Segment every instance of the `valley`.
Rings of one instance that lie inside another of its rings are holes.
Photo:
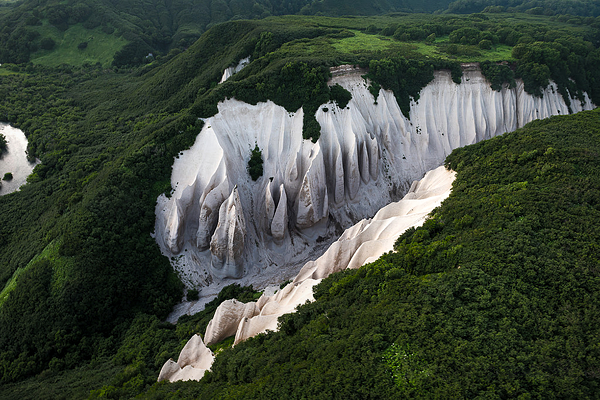
[[[595,3],[568,5],[571,15],[560,14],[552,3],[538,10],[531,2],[476,4],[470,1],[430,4],[431,10],[406,1],[402,10],[382,4],[319,2],[220,4],[181,1],[170,4],[53,3],[0,2],[0,120],[25,132],[28,155],[40,160],[19,191],[0,196],[0,398],[271,398],[594,397],[597,387],[597,278],[598,150],[600,86],[600,39]],[[472,14],[451,14],[462,8]]]

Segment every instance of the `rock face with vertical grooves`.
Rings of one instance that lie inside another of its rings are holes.
[[[214,355],[211,350],[206,347],[200,336],[196,334],[189,340],[181,351],[177,362],[170,359],[164,364],[159,374],[158,381],[167,380],[171,382],[177,381],[200,380],[206,371],[210,369],[214,360]]]
[[[313,287],[330,274],[348,268],[357,268],[380,257],[384,252],[391,251],[396,238],[409,227],[421,225],[429,213],[449,195],[454,176],[453,171],[447,171],[443,166],[427,173],[421,181],[413,183],[409,192],[401,201],[384,206],[371,220],[362,220],[344,232],[340,238],[320,257],[314,261],[307,262],[293,281],[272,296],[263,294],[258,301],[244,304],[233,300],[224,301],[216,311],[206,330],[205,339],[207,344],[215,343],[235,334],[234,345],[262,332],[277,330],[277,320],[282,314],[294,312],[296,307],[308,301],[313,301]],[[167,375],[172,371],[179,372],[173,361],[168,361],[161,372],[163,379],[179,380],[178,375]]]
[[[171,199],[161,196],[157,204],[156,238],[165,255],[169,256],[188,286],[200,287],[202,296],[214,295],[234,277],[241,284],[253,284],[257,288],[292,278],[306,261],[317,259],[341,232],[363,218],[369,218],[386,205],[401,198],[409,189],[412,182],[439,165],[454,148],[474,143],[518,128],[534,119],[569,113],[569,108],[552,82],[544,91],[543,97],[537,98],[526,93],[520,80],[515,88],[493,91],[479,70],[466,70],[460,84],[453,83],[449,72],[437,71],[433,80],[421,91],[419,101],[412,101],[408,119],[402,113],[392,92],[380,90],[376,103],[361,75],[340,75],[333,78],[331,84],[338,83],[351,92],[352,98],[345,109],[341,109],[335,104],[324,105],[315,113],[322,130],[317,143],[302,139],[303,109],[292,114],[271,102],[250,105],[230,98],[218,105],[219,113],[208,119],[192,148],[180,154],[173,166]],[[246,168],[255,144],[261,149],[264,175],[256,181],[250,179]],[[586,96],[584,101],[572,100],[570,107],[574,112],[595,107]]]
[[[241,278],[243,271],[243,260],[246,231],[246,225],[242,207],[236,185],[227,200],[222,203],[219,210],[218,223],[216,227],[210,243],[210,251],[212,255],[211,269],[214,275],[223,278],[229,277],[234,278]]]

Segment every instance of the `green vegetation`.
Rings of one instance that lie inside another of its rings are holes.
[[[0,155],[5,152],[7,151],[7,144],[6,137],[2,134],[0,132]]]
[[[100,27],[92,29],[85,29],[81,24],[75,25],[63,31],[47,23],[41,26],[33,28],[40,33],[41,38],[39,50],[31,54],[31,61],[36,64],[51,66],[57,66],[64,64],[80,66],[85,63],[92,64],[100,63],[104,67],[110,66],[117,51],[121,50],[127,42],[123,37],[119,37],[115,33],[107,34]],[[79,44],[87,43],[84,49],[79,49]]]
[[[250,158],[248,162],[248,172],[253,181],[255,181],[263,175],[263,164],[262,153],[260,149],[256,143],[254,150],[252,149]]]
[[[13,179],[13,174],[10,172],[6,172],[8,173],[5,173],[2,179],[2,180],[9,181]]]
[[[199,290],[197,289],[189,289],[186,294],[186,299],[189,301],[197,301],[199,298]]]
[[[120,68],[143,64],[148,53],[164,55],[174,49],[182,50],[190,46],[204,32],[216,24],[232,20],[264,18],[273,15],[298,14],[310,15],[373,15],[397,8],[421,12],[431,12],[443,9],[449,4],[450,0],[438,0],[425,3],[414,0],[395,0],[391,2],[379,0],[368,3],[356,0],[343,2],[332,0],[294,0],[283,2],[275,0],[258,1],[252,0],[235,1],[225,0],[181,0],[166,3],[153,0],[141,3],[128,0],[116,2],[105,0],[96,1],[86,0],[71,0],[58,3],[49,1],[12,3],[8,2],[0,3],[0,26],[5,27],[0,34],[0,62],[24,63],[30,60],[30,56],[40,48],[40,42],[49,35],[40,34],[40,27],[53,27],[55,32],[50,36],[57,36],[62,32],[69,37],[80,37],[94,36],[99,43],[99,29],[107,35],[117,35],[121,38],[114,44],[109,43],[117,37],[103,41],[108,47],[118,47],[118,41],[128,42],[114,59],[114,65]],[[89,61],[93,65],[104,60]],[[81,29],[91,32],[86,35]],[[84,42],[80,39],[76,44]],[[68,51],[63,48],[58,51]]]
[[[336,398],[447,398],[483,397],[594,398],[600,381],[595,374],[600,354],[595,339],[599,329],[597,319],[600,285],[596,269],[600,255],[595,249],[600,238],[600,230],[594,223],[600,215],[598,196],[600,189],[600,111],[593,111],[535,122],[518,131],[452,152],[446,164],[458,172],[452,194],[421,228],[410,229],[397,240],[395,250],[374,263],[330,276],[315,288],[315,301],[280,319],[280,332],[260,335],[223,351],[201,383],[155,384],[144,392],[144,397],[187,398]]]
[[[455,152],[447,161],[459,174],[453,195],[423,228],[407,232],[397,243],[395,252],[358,271],[348,271],[326,279],[317,289],[316,302],[281,320],[281,332],[257,337],[230,349],[227,342],[205,383],[154,384],[159,368],[170,357],[174,357],[192,334],[203,332],[217,303],[208,306],[205,313],[181,319],[177,326],[161,322],[183,295],[182,285],[153,239],[156,196],[169,191],[172,158],[192,144],[203,123],[198,119],[216,114],[218,101],[233,97],[253,104],[269,99],[293,112],[304,109],[304,137],[317,141],[320,131],[314,112],[330,100],[346,108],[351,94],[339,86],[328,87],[329,67],[349,63],[367,69],[374,94],[381,87],[392,89],[404,113],[437,68],[451,69],[455,81],[460,81],[459,61],[479,61],[494,90],[520,77],[534,94],[549,78],[557,82],[563,95],[587,93],[600,105],[599,35],[597,18],[564,21],[535,14],[500,14],[493,12],[473,16],[397,14],[364,18],[286,17],[216,24],[191,44],[211,22],[202,8],[184,8],[170,15],[166,6],[156,14],[123,1],[112,8],[103,2],[89,3],[90,12],[78,2],[34,6],[26,2],[0,10],[0,120],[24,129],[29,141],[28,155],[42,159],[22,190],[0,198],[0,391],[21,399],[24,388],[73,397],[93,388],[95,397],[170,396],[197,397],[357,397],[516,397],[530,392],[534,397],[592,397],[597,388],[595,339],[598,289],[595,274],[598,235],[591,221],[597,220],[598,112],[535,123],[520,132]],[[218,84],[223,70],[250,55],[251,64],[222,84]],[[256,299],[254,291],[228,288],[218,301],[234,296]],[[306,13],[334,4],[328,1],[311,4]],[[64,384],[77,378],[83,381],[69,393]],[[260,3],[250,16],[263,15],[266,5]]]
[[[434,78],[433,74],[434,70],[445,69],[449,69],[452,74],[452,78],[455,83],[461,83],[462,71],[459,63],[455,62],[440,60],[427,62],[415,60],[408,60],[404,58],[385,58],[380,60],[372,60],[369,64],[369,73],[366,75],[378,84],[369,88],[376,98],[379,91],[377,86],[380,85],[385,89],[392,90],[405,116],[409,115],[411,98],[418,100],[420,91],[424,87]]]

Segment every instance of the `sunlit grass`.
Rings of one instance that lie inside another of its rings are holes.
[[[43,26],[36,27],[42,38],[51,37],[56,43],[54,50],[40,50],[34,53],[31,57],[31,61],[36,64],[52,66],[57,66],[63,63],[73,65],[81,65],[85,63],[95,64],[98,62],[106,67],[110,65],[116,52],[122,48],[128,41],[114,34],[105,34],[99,27],[89,31],[79,24],[71,27],[64,32],[45,22]],[[78,45],[83,42],[89,43],[85,49],[79,49]]]
[[[14,272],[12,277],[7,281],[3,289],[0,293],[0,305],[4,303],[10,293],[16,288],[17,280],[20,275],[31,267],[34,263],[43,259],[47,259],[51,261],[54,269],[53,288],[57,292],[67,280],[68,271],[73,264],[73,260],[68,257],[59,256],[60,241],[51,241],[41,253],[37,255],[24,267],[20,267]]]
[[[358,31],[351,31],[356,35],[352,37],[342,39],[334,42],[333,47],[337,50],[343,53],[350,53],[364,51],[386,51],[401,47],[401,43],[390,38],[378,35],[365,34],[365,33]]]
[[[467,46],[457,45],[461,49],[467,54],[461,54],[461,50],[456,54],[450,54],[444,51],[444,47],[450,44],[447,36],[436,40],[433,44],[422,42],[413,42],[417,52],[428,57],[454,60],[462,62],[471,62],[487,60],[492,61],[508,61],[512,60],[512,46],[500,44],[489,50],[483,50],[476,46]]]

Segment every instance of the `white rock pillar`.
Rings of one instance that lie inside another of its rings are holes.
[[[230,196],[221,206],[219,210],[219,221],[211,240],[210,247],[212,256],[211,267],[212,273],[220,278],[241,278],[243,274],[243,258],[246,230],[246,226],[241,203],[237,187],[235,186]]]

